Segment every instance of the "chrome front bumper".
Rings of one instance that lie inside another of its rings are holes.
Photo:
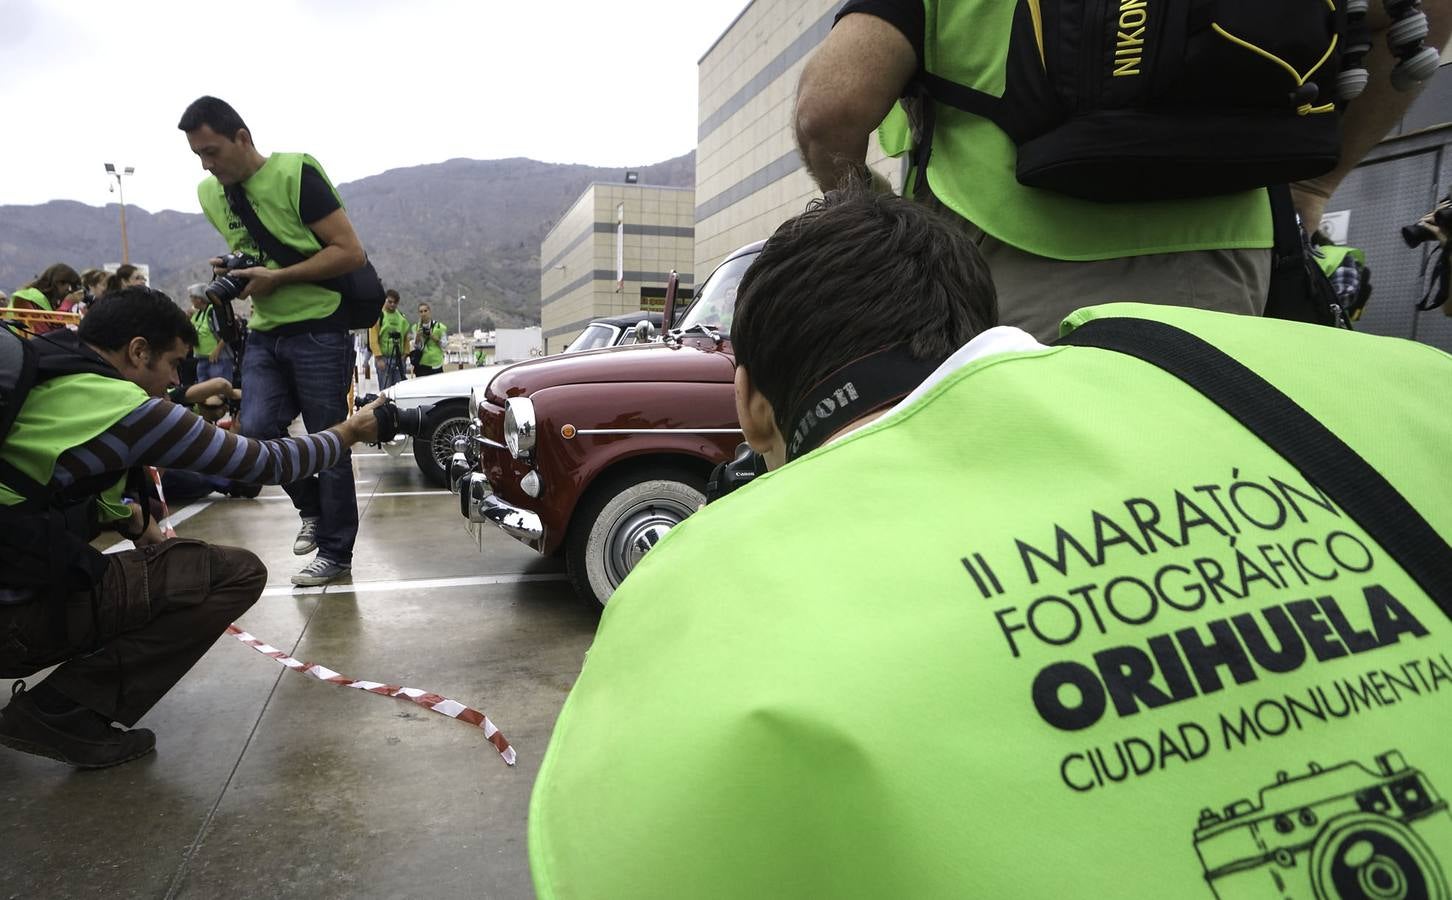
[[[461,514],[472,523],[492,522],[507,534],[530,545],[537,545],[543,537],[543,528],[540,518],[532,512],[515,507],[497,498],[483,475],[476,472],[464,476],[458,483],[460,498]]]

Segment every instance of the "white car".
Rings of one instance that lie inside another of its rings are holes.
[[[511,363],[460,369],[402,381],[382,392],[402,410],[433,406],[425,417],[421,434],[412,440],[413,452],[419,469],[430,482],[441,487],[447,485],[447,474],[454,438],[467,432],[470,421],[467,410],[469,396],[474,386],[485,387],[495,374]],[[634,343],[643,338],[651,340],[660,328],[661,313],[639,312],[592,321],[563,352],[568,353]],[[400,441],[384,447],[393,452],[402,453],[407,443]],[[642,321],[650,323],[644,331],[638,327]]]

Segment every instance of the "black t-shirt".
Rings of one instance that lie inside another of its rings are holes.
[[[834,24],[844,16],[853,13],[870,14],[887,22],[899,30],[910,42],[920,63],[923,58],[925,26],[925,15],[922,0],[848,0],[837,14]]]
[[[304,224],[312,225],[339,209],[341,205],[321,173],[311,165],[303,164],[301,173],[299,205],[300,217]]]

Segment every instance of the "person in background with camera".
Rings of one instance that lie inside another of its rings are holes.
[[[1017,5],[1006,0],[974,0],[952,4],[912,0],[849,0],[838,13],[832,30],[802,70],[794,113],[797,142],[808,171],[824,191],[864,171],[868,142],[882,124],[886,150],[914,157],[913,142],[925,143],[910,174],[911,196],[961,221],[995,274],[1003,323],[1020,326],[1046,341],[1057,335],[1061,318],[1085,301],[1126,299],[1260,315],[1272,288],[1275,225],[1265,189],[1195,196],[1193,184],[1144,200],[1126,202],[1122,195],[1136,186],[1137,176],[1109,180],[1118,202],[1101,202],[1019,183],[1014,172],[1020,153],[1007,133],[985,115],[968,111],[964,105],[1026,102],[1004,91],[1012,79],[1007,42]],[[1394,59],[1386,42],[1392,23],[1381,0],[1372,0],[1365,19],[1370,47],[1363,64],[1372,73],[1369,85],[1343,114],[1340,161],[1332,171],[1294,186],[1282,217],[1292,217],[1291,203],[1309,229],[1319,222],[1326,201],[1342,180],[1404,114],[1418,91],[1393,89]],[[1120,4],[1106,34],[1117,39],[1115,61],[1152,58],[1145,44],[1162,37],[1153,10]],[[1423,49],[1444,47],[1452,30],[1452,0],[1424,0],[1430,27]],[[1250,69],[1279,80],[1282,71],[1246,52],[1244,70],[1224,75],[1225,91]],[[1128,89],[1147,76],[1148,66],[1123,66],[1103,93]],[[1054,50],[1055,32],[1026,51],[1038,66],[1046,44]],[[902,97],[907,116],[889,126],[883,122]],[[1288,78],[1283,92],[1272,82],[1266,94],[1289,98],[1297,84]],[[1320,5],[1287,10],[1285,14],[1327,15]],[[1276,308],[1300,309],[1313,301],[1277,299]],[[1335,67],[1341,57],[1336,51],[1320,64]],[[969,95],[955,106],[946,101],[956,92]],[[1292,225],[1288,246],[1301,253]],[[1175,110],[1192,119],[1195,109]]]
[[[418,307],[419,321],[410,334],[413,347],[410,357],[415,377],[423,377],[441,372],[444,361],[443,343],[447,333],[446,326],[431,318],[431,307],[426,303],[421,303]]]
[[[400,296],[396,290],[390,289],[385,292],[385,300],[379,321],[370,330],[369,339],[378,373],[379,390],[385,390],[405,378],[405,361],[409,352],[407,345],[410,326],[405,316],[398,311]]]
[[[298,414],[311,432],[345,420],[353,357],[341,293],[321,283],[364,267],[367,256],[332,184],[317,161],[303,153],[260,154],[242,118],[230,105],[214,97],[201,97],[188,107],[178,124],[208,175],[198,186],[198,197],[209,221],[225,239],[229,253],[252,257],[220,277],[230,285],[219,299],[250,298],[254,307],[242,374],[248,397],[240,413],[243,434],[261,438],[279,437]],[[297,585],[322,585],[349,573],[359,521],[350,455],[345,452],[337,464],[318,474],[284,485],[303,521],[293,546],[296,554],[318,553],[292,580]],[[277,240],[306,258],[289,267],[272,260],[259,264],[260,250],[243,217],[244,204]]]
[[[0,670],[0,677],[25,678],[49,666],[60,665],[36,684],[17,683],[8,705],[0,713],[0,745],[88,769],[120,764],[152,751],[153,732],[132,727],[260,596],[268,576],[252,552],[185,539],[165,539],[142,503],[119,508],[106,501],[119,480],[133,496],[144,496],[145,466],[158,466],[255,483],[283,484],[338,464],[354,442],[378,439],[380,419],[372,406],[319,433],[261,441],[219,430],[161,396],[177,382],[177,368],[197,339],[188,317],[165,294],[134,286],[109,296],[83,319],[77,332],[63,331],[24,342],[37,364],[38,381],[23,394],[15,419],[0,437]],[[137,547],[104,556],[88,542],[108,527],[135,541]]]
[[[234,358],[222,335],[222,326],[218,320],[216,310],[206,295],[207,285],[199,283],[188,287],[188,294],[192,307],[191,321],[199,336],[195,350],[197,362],[196,381],[201,382],[214,378],[223,378],[231,380],[235,377]]]
[[[769,470],[678,524],[614,594],[556,727],[534,788],[528,833],[536,893],[551,897],[1263,897],[1276,874],[1286,896],[1370,896],[1370,884],[1410,897],[1452,872],[1452,820],[1436,799],[1452,792],[1447,703],[1452,674],[1452,487],[1443,464],[1452,421],[1404,387],[1452,380],[1452,357],[1421,344],[1299,323],[1131,302],[1076,310],[1061,345],[1046,347],[1020,328],[995,326],[995,292],[985,263],[956,224],[909,200],[857,190],[831,192],[774,232],[741,281],[732,329],[737,413],[747,441]],[[1363,402],[1349,407],[1327,374],[1354,357],[1368,374]]]
[[[46,312],[58,312],[67,299],[79,299],[83,288],[81,278],[71,266],[63,263],[56,263],[46,268],[40,275],[23,287],[15,291],[10,303],[13,308],[30,309]],[[35,322],[26,325],[33,334],[42,334],[65,327],[59,324]]]

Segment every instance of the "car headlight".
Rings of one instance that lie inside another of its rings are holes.
[[[471,421],[477,421],[480,407],[486,398],[487,386],[480,385],[471,388],[468,403],[468,416]]]
[[[513,457],[520,458],[532,452],[536,441],[536,419],[532,402],[528,398],[516,397],[507,401],[503,424],[505,444]]]

